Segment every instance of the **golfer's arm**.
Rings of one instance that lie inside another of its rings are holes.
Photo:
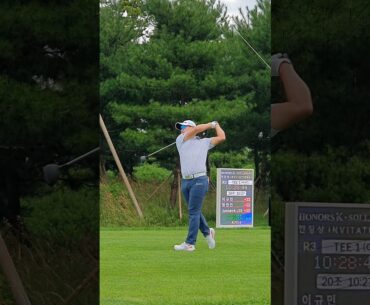
[[[185,141],[195,136],[196,135],[205,131],[212,128],[211,122],[206,124],[200,124],[193,128],[189,131],[185,133],[184,141]]]
[[[295,71],[292,65],[286,63],[282,63],[280,69],[280,75],[287,98],[287,102],[273,104],[271,108],[271,128],[278,130],[282,130],[287,128],[297,122],[311,115],[313,110],[311,95],[309,88],[306,84]]]
[[[219,126],[221,125],[217,124],[215,129],[216,131],[216,137],[212,137],[211,139],[211,143],[214,145],[216,145],[226,140],[226,136],[224,130]]]

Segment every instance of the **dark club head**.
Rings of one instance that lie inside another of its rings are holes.
[[[60,166],[56,164],[49,164],[43,167],[43,171],[44,179],[47,184],[51,185],[55,184],[58,179],[59,175],[59,170]]]

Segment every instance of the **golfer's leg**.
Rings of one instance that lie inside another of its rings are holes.
[[[308,116],[312,113],[313,109],[310,91],[305,83],[296,72],[291,64],[287,63],[282,63],[279,70],[280,78],[282,81],[287,98],[287,102],[272,104],[271,107],[271,127],[277,130],[281,130],[285,129]]]
[[[183,194],[187,205],[188,205],[190,192],[189,183],[189,181],[184,179],[183,179],[181,183],[181,190]]]
[[[189,203],[191,180],[187,180],[183,179],[181,185],[181,189],[185,199],[187,207],[189,212]],[[189,214],[189,232],[190,230],[190,212]],[[187,243],[189,243],[188,241],[189,237],[189,233],[188,231],[188,236],[186,240]]]
[[[200,223],[199,228],[202,233],[204,236],[205,237],[209,235],[210,234],[210,230],[206,220],[203,214],[201,212],[200,217]]]
[[[189,228],[188,235],[186,241],[189,244],[195,245],[200,224],[200,218],[202,205],[207,189],[207,180],[200,178],[192,179],[192,183],[190,189],[189,201],[188,205],[189,217]]]
[[[204,216],[201,212],[200,214],[200,222],[199,229],[202,233],[204,237],[208,236],[210,233],[210,229]],[[207,182],[207,185],[206,192],[208,192],[209,184],[209,178]],[[202,201],[202,205],[203,207],[203,203]]]

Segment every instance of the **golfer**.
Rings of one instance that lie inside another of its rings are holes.
[[[297,73],[294,68],[291,61],[286,54],[279,53],[272,56],[271,67],[271,75],[280,77],[283,84],[286,95],[286,100],[281,103],[276,103],[271,105],[271,136],[275,135],[279,132],[308,117],[313,113],[313,106],[310,91],[306,84]]]
[[[208,150],[212,148],[226,139],[225,134],[218,122],[214,121],[210,123],[197,125],[192,120],[187,120],[181,123],[177,122],[175,126],[181,133],[176,140],[176,144],[180,157],[182,180],[182,191],[187,202],[189,217],[189,225],[187,238],[182,244],[173,246],[176,251],[194,251],[198,233],[198,229],[202,232],[207,242],[210,249],[215,248],[215,229],[209,228],[205,218],[201,212],[202,205],[209,186],[209,179],[206,172],[206,162]],[[210,138],[200,138],[196,135],[209,129],[215,129],[217,136]]]

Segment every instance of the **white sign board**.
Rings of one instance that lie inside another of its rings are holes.
[[[217,168],[217,199],[216,222],[216,226],[225,228],[248,227],[253,227],[254,192],[254,169]]]

